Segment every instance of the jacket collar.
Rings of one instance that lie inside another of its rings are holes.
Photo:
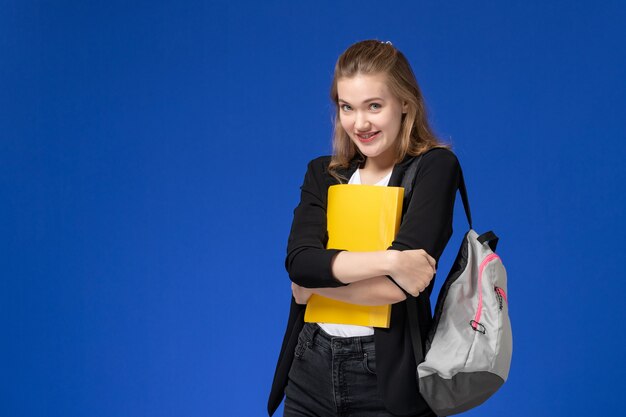
[[[407,169],[410,164],[417,156],[406,155],[402,161],[394,166],[388,185],[391,186],[400,186],[405,173]]]
[[[388,186],[400,186],[404,175],[409,165],[416,156],[406,155],[402,161],[394,165],[391,176],[389,181]],[[348,167],[347,168],[339,169],[337,172],[343,176],[348,179],[353,175],[357,168],[358,168],[364,164],[364,160],[358,155],[352,159]]]

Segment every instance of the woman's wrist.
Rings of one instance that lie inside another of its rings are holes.
[[[393,276],[395,273],[395,267],[398,261],[399,251],[390,249],[385,251],[384,254],[383,271],[381,271],[381,275],[389,276]]]

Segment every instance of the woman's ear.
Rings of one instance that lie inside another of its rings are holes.
[[[402,113],[405,114],[408,112],[408,104],[407,102],[403,102],[402,107]]]

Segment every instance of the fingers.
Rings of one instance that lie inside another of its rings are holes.
[[[418,288],[416,290],[415,294],[411,294],[415,297],[419,296],[419,294],[425,291],[428,285],[424,285],[426,286],[421,286]]]
[[[424,250],[423,249],[419,249],[419,251],[424,257],[433,270],[433,274],[436,273],[436,260],[431,256]]]
[[[436,269],[436,260],[425,251],[423,251],[424,254],[426,259],[435,272]]]
[[[426,290],[430,283],[430,279],[425,280],[422,278],[415,279],[407,284],[405,288],[403,285],[403,289],[410,294],[415,297],[420,296],[418,295]]]
[[[292,282],[291,286],[292,290],[292,294],[297,304],[307,304],[308,298],[308,297],[305,293],[304,289],[298,285]]]
[[[426,287],[422,287],[424,288],[418,289],[414,292],[411,292],[411,295],[415,297],[418,297],[421,293],[425,291]]]

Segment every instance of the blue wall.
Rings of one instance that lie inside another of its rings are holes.
[[[331,106],[328,91],[335,59],[351,43],[368,37],[392,41],[411,61],[426,98],[434,126],[442,139],[451,143],[464,166],[477,230],[494,229],[501,237],[499,251],[509,272],[509,297],[515,342],[510,381],[487,403],[467,416],[550,416],[601,415],[622,410],[624,323],[624,242],[626,106],[625,3],[618,1],[498,2],[455,1],[354,2],[4,1],[0,9],[0,369],[0,416],[262,416],[286,320],[290,291],[283,263],[287,236],[307,160],[330,151]],[[447,271],[466,227],[458,204],[455,232],[438,269]]]

